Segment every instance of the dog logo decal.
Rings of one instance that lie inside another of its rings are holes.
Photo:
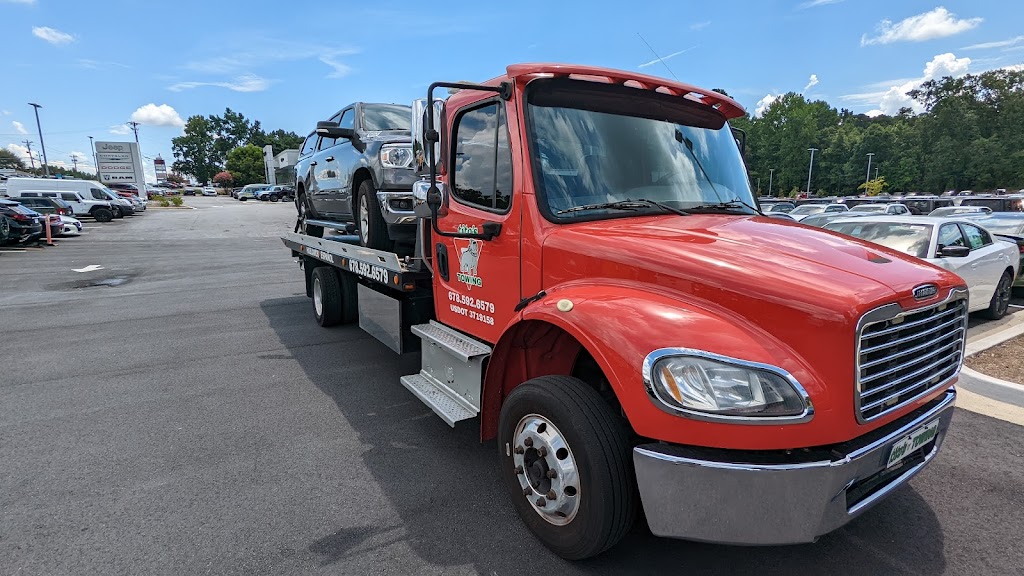
[[[459,260],[459,272],[457,275],[457,280],[466,284],[469,289],[475,286],[482,287],[482,280],[478,275],[478,269],[483,243],[477,239],[471,239],[467,240],[455,240],[456,253]]]

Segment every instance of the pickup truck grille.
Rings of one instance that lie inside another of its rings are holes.
[[[967,299],[963,297],[928,307],[903,312],[883,320],[862,322],[858,335],[856,401],[859,419],[863,422],[871,420],[898,408],[945,383],[959,372],[963,358],[967,313]]]

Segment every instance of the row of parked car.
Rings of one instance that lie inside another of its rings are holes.
[[[252,184],[242,187],[233,189],[231,194],[233,198],[242,201],[253,199],[272,202],[278,202],[283,200],[290,201],[294,199],[295,191],[294,187],[286,185]]]
[[[841,203],[821,198],[799,203],[772,199],[761,199],[760,203],[767,216],[823,228],[872,242],[922,259],[960,275],[969,286],[969,309],[996,320],[1007,313],[1013,290],[1024,292],[1024,197],[1004,196],[1000,197],[966,197],[958,204],[946,197],[888,199],[884,203],[875,199],[851,198]]]
[[[38,242],[46,236],[46,226],[50,227],[51,237],[73,236],[80,234],[82,229],[81,219],[86,218],[101,222],[109,222],[117,218],[132,216],[146,210],[146,201],[127,192],[115,191],[96,181],[26,178],[7,178],[0,200],[0,245],[28,244]]]

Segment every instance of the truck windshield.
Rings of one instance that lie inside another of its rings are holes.
[[[666,207],[688,212],[751,213],[754,203],[743,162],[733,135],[721,114],[710,107],[680,97],[626,87],[571,80],[536,80],[528,90],[528,125],[535,180],[542,208],[550,219],[571,220],[670,212]]]
[[[411,107],[402,105],[380,104],[362,105],[362,130],[367,131],[385,131],[390,130],[411,131]]]

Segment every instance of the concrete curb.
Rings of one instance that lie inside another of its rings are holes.
[[[994,334],[978,339],[972,342],[970,340],[965,347],[965,356],[969,356],[995,346],[1020,335],[1024,334],[1024,322],[1016,325],[1012,325]]]
[[[961,373],[977,380],[993,385],[1005,387],[1019,392],[1024,393],[1024,384],[1021,384],[992,377],[974,370],[964,365],[961,370]]]

